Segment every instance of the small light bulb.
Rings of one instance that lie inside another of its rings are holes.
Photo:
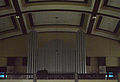
[[[96,16],[93,16],[92,19],[96,19]]]
[[[19,19],[20,17],[21,16],[16,16],[16,19]]]

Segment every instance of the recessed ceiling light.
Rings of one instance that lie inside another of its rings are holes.
[[[93,16],[92,19],[96,19],[96,16]]]
[[[21,16],[16,16],[16,19],[19,19],[20,17]]]

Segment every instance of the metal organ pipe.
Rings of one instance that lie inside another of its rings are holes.
[[[76,35],[76,41],[77,39],[76,43],[76,47],[75,60],[75,82],[78,82],[78,73],[79,73],[83,74],[86,73],[86,55],[85,46],[85,42],[84,37],[85,37],[83,32],[80,30],[79,29]]]
[[[82,73],[82,74],[86,73],[86,57],[85,44],[85,38],[83,37],[85,37],[83,32],[80,30],[79,30],[76,35],[77,44],[76,45],[76,60],[75,58],[76,64],[75,63],[76,67],[75,65],[76,73]]]
[[[27,73],[36,73],[37,71],[37,66],[38,68],[37,64],[38,60],[37,57],[38,59],[38,53],[37,40],[37,32],[34,30],[33,29],[30,33],[29,38],[28,53],[28,56],[27,61],[28,59],[27,66]],[[29,75],[28,78],[33,78],[33,77]]]
[[[76,45],[76,50],[75,52],[75,48],[72,48],[68,45],[62,40],[60,40],[58,39],[51,42],[48,42],[48,44],[40,48],[39,49],[39,54],[38,54],[37,37],[37,31],[36,33],[33,29],[30,33],[29,40],[28,54],[27,71],[29,73],[36,73],[38,69],[39,70],[43,70],[43,68],[47,69],[49,71],[47,72],[54,73],[61,73],[59,72],[65,73],[69,73],[67,72],[71,73],[75,72],[76,74],[79,73],[86,73],[86,62],[85,41],[84,37],[85,37],[83,32],[80,30],[77,32],[76,37],[77,42]],[[28,76],[28,78],[32,78],[32,76]],[[73,61],[75,62],[72,62]],[[77,78],[77,75],[76,76]]]

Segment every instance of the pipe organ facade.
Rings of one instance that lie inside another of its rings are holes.
[[[80,29],[76,34],[76,48],[73,48],[69,46],[70,45],[64,42],[64,41],[60,39],[56,39],[52,41],[50,41],[46,44],[43,46],[39,48],[38,49],[37,38],[37,31],[36,33],[33,29],[33,31],[31,31],[29,39],[28,57],[27,68],[27,72],[30,73],[35,73],[40,70],[44,70],[44,69],[48,70],[49,73],[86,73],[86,52],[85,47],[84,34]]]
[[[38,69],[41,70],[45,69],[49,71],[47,72],[54,73],[74,73],[75,71],[75,65],[74,67],[75,63],[75,50],[76,49],[72,48],[62,40],[58,39],[51,41],[46,45],[40,48],[39,47],[39,51],[38,58],[39,58],[38,65]]]

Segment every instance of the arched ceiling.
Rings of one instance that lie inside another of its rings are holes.
[[[3,39],[14,36],[26,34],[32,29],[34,29],[38,32],[51,32],[55,31],[70,32],[77,32],[77,30],[81,28],[87,34],[100,36],[116,40],[120,40],[120,0],[0,0],[0,39]]]

